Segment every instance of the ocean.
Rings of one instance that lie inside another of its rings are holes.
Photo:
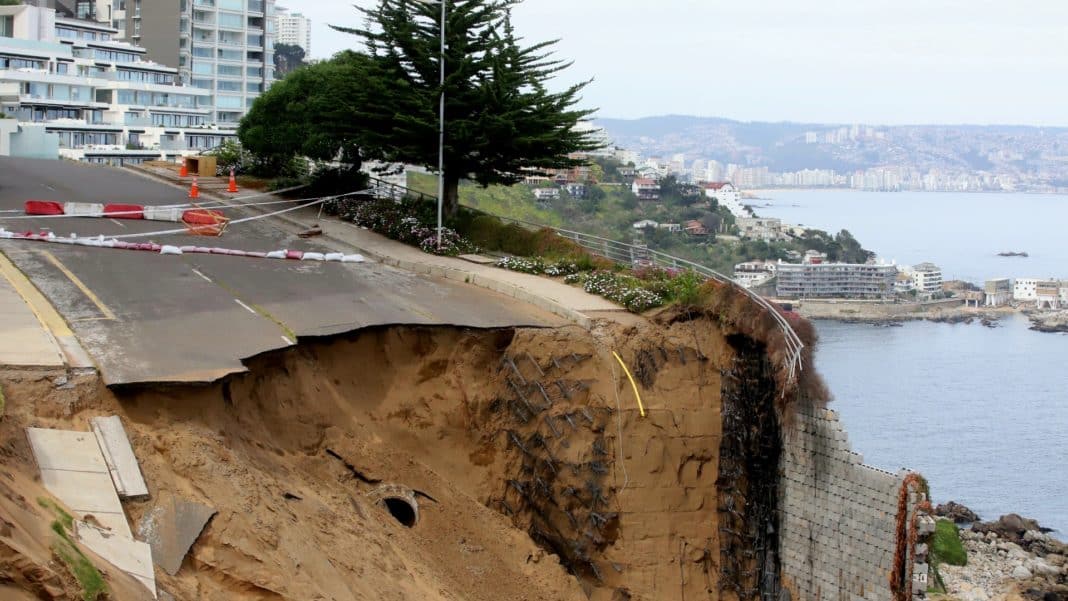
[[[1025,316],[1006,317],[996,329],[980,325],[909,322],[898,328],[817,320],[820,339],[815,364],[835,396],[830,406],[840,412],[853,446],[872,465],[891,470],[906,466],[927,476],[935,503],[955,500],[971,507],[986,521],[1012,511],[1033,518],[1062,535],[1068,533],[1068,335],[1032,332]],[[770,200],[755,201],[758,214],[831,231],[849,229],[865,247],[902,264],[930,261],[942,267],[946,277],[979,282],[992,277],[1068,277],[1068,247],[1063,229],[1068,220],[1068,197],[1013,194],[896,193],[790,191],[761,193]],[[1031,257],[1010,259],[995,256],[1001,250],[1027,251]]]

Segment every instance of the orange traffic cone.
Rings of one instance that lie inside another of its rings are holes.
[[[189,174],[187,166],[184,161],[180,164],[179,176],[183,178],[188,176]]]
[[[196,177],[194,177],[189,194],[189,198],[195,199],[199,198],[199,191],[198,182]]]
[[[235,177],[234,171],[233,167],[230,171],[228,190],[226,190],[230,193],[237,193],[238,189]]]

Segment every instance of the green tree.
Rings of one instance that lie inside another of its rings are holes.
[[[238,134],[244,148],[254,154],[267,170],[280,168],[297,156],[323,161],[339,161],[357,169],[361,164],[359,137],[363,131],[363,123],[352,118],[352,100],[360,83],[360,75],[367,59],[354,53],[341,53],[333,59],[297,70],[275,84],[258,98],[240,123]]]
[[[274,61],[276,76],[282,77],[304,65],[305,51],[301,46],[281,43],[275,45],[274,52]]]
[[[361,9],[367,20],[364,29],[334,28],[363,38],[368,64],[355,99],[354,116],[369,125],[361,137],[361,149],[367,157],[393,162],[413,163],[435,169],[438,162],[439,95],[446,96],[445,121],[444,206],[454,215],[458,204],[458,186],[461,179],[472,179],[483,186],[516,183],[531,172],[578,166],[585,161],[567,155],[600,147],[587,133],[576,131],[574,126],[593,112],[574,108],[586,83],[570,86],[559,92],[549,92],[548,83],[570,64],[553,58],[548,50],[555,42],[543,42],[522,48],[511,26],[511,9],[519,0],[446,0],[445,88],[439,85],[440,51],[440,6],[408,0],[381,0],[375,8]]]

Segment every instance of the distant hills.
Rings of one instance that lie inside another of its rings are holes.
[[[1068,180],[1068,128],[1018,126],[930,125],[885,126],[860,124],[823,124],[780,122],[743,122],[720,118],[667,115],[632,120],[596,119],[596,124],[603,128],[616,145],[639,152],[646,157],[657,156],[669,161],[675,154],[684,154],[687,161],[702,159],[749,167],[765,167],[774,172],[791,172],[806,169],[827,169],[842,173],[881,167],[899,168],[925,174],[933,169],[946,173],[985,173],[1014,178],[1024,183],[1061,185]]]

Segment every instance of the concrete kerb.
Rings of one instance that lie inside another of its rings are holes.
[[[594,320],[583,313],[565,306],[553,300],[529,291],[519,286],[491,278],[483,277],[469,271],[400,259],[356,246],[349,242],[324,233],[319,236],[333,243],[358,250],[363,254],[381,263],[416,273],[423,274],[466,283],[506,295],[571,321],[586,329],[591,329]],[[151,172],[132,168],[132,172],[179,189],[185,188]],[[287,215],[277,215],[275,218],[293,227],[305,229],[307,225]],[[221,202],[228,202],[233,199],[208,191],[202,191],[201,196],[212,198]],[[263,214],[269,212],[256,207],[245,206],[239,209],[253,211]]]

